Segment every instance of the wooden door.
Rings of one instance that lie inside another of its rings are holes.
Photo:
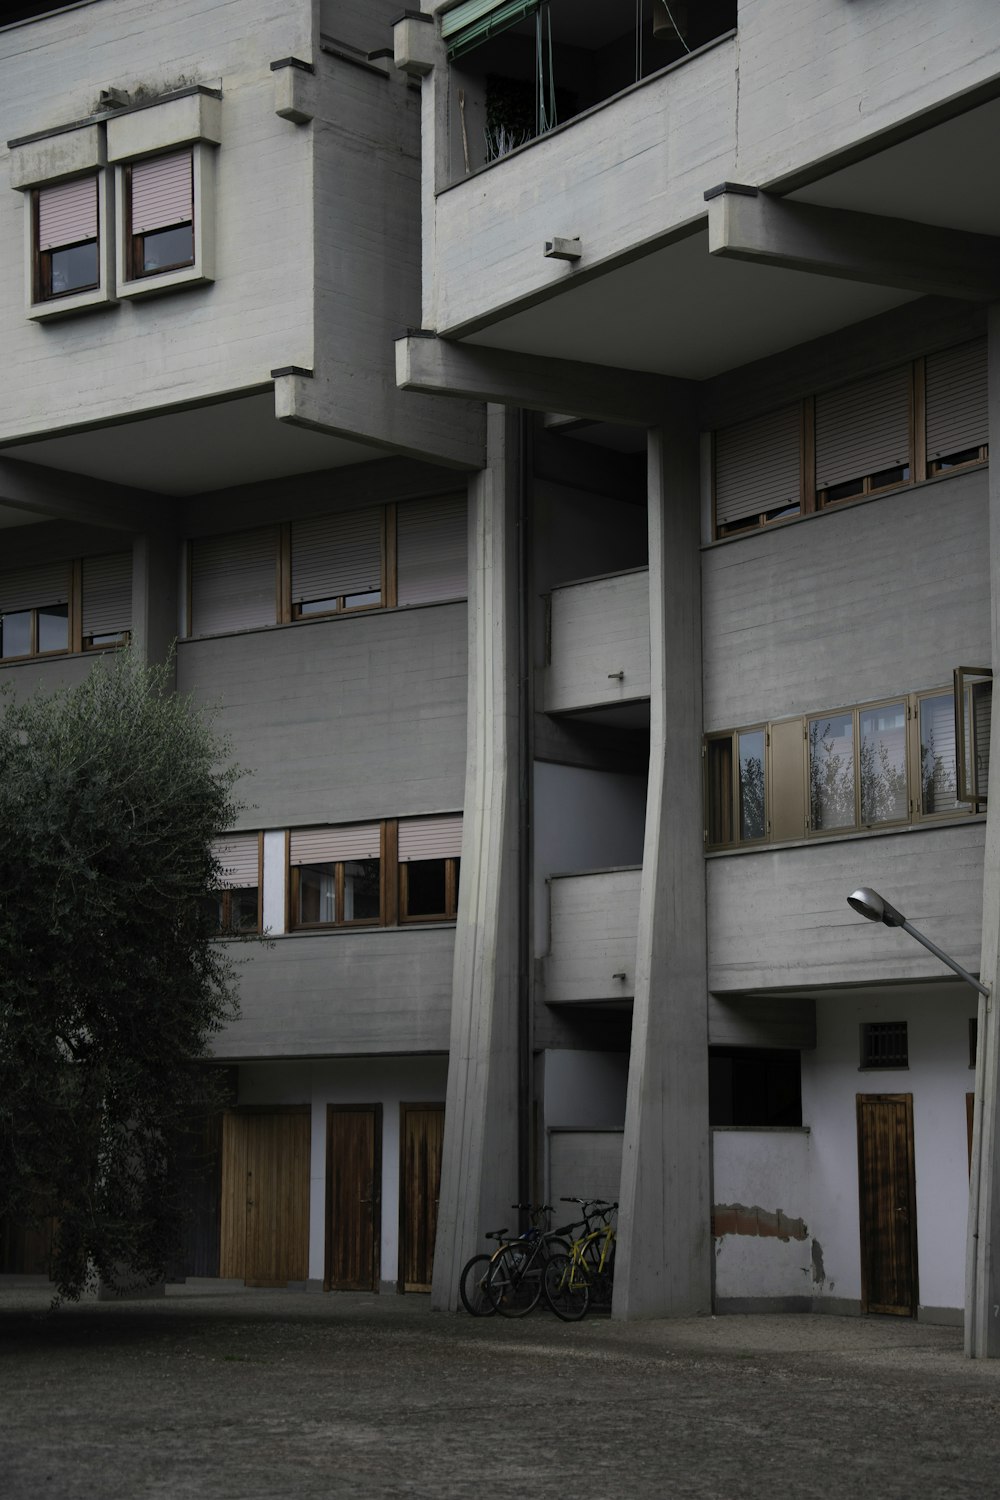
[[[857,1095],[861,1255],[862,1311],[913,1317],[916,1313],[918,1296],[917,1271],[917,1235],[912,1102],[912,1094],[898,1095]]]
[[[230,1113],[223,1117],[220,1253],[220,1276],[243,1278],[248,1285],[277,1286],[308,1278],[310,1121],[308,1109]]]
[[[403,1291],[430,1291],[437,1220],[444,1127],[444,1104],[403,1104],[401,1110],[400,1213],[400,1261],[399,1282]]]
[[[326,1269],[326,1289],[377,1291],[379,1287],[381,1215],[381,1105],[329,1106],[328,1111]]]

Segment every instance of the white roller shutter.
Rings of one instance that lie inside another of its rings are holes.
[[[292,523],[291,540],[292,599],[294,603],[332,599],[339,596],[382,590],[382,509],[376,508],[312,518]]]
[[[380,823],[293,830],[290,836],[290,862],[292,866],[313,865],[353,859],[380,858]]]
[[[466,596],[468,592],[467,571],[467,508],[465,496],[458,495],[399,505],[397,516],[397,601],[400,606]]]
[[[0,574],[0,614],[12,613],[35,607],[40,607],[69,602],[71,567],[69,561],[60,561],[17,570]]]
[[[132,553],[126,552],[84,559],[82,565],[82,630],[84,638],[122,633],[132,628]]]
[[[816,485],[820,490],[878,472],[910,463],[910,367],[904,366],[816,397],[815,406],[816,442]]]
[[[86,177],[38,191],[38,250],[45,251],[94,239],[98,237],[98,187],[96,177]]]
[[[989,437],[987,399],[987,362],[986,339],[979,340],[929,355],[926,360],[926,426],[927,458],[932,461],[987,443]]]
[[[718,431],[715,440],[715,472],[716,524],[721,527],[758,514],[800,504],[800,407],[795,405],[736,426]]]
[[[137,235],[193,221],[193,186],[192,151],[188,150],[157,157],[133,165],[131,169],[131,233]]]
[[[461,857],[462,816],[458,814],[440,817],[400,820],[398,826],[398,857],[401,862]]]
[[[196,540],[192,547],[191,590],[191,628],[194,635],[219,633],[275,624],[277,616],[276,591],[277,529],[270,527],[238,534]]]
[[[254,889],[260,885],[260,854],[259,835],[255,832],[243,834],[231,833],[213,844],[213,850],[222,867],[223,872],[219,882],[220,889]]]

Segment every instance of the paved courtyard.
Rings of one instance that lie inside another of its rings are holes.
[[[0,1494],[7,1500],[143,1500],[148,1497],[274,1500],[296,1497],[569,1497],[936,1496],[994,1495],[1000,1487],[1000,1364],[965,1361],[959,1331],[897,1320],[818,1317],[737,1317],[626,1325],[595,1317],[571,1326],[539,1312],[520,1322],[432,1314],[425,1296],[309,1295],[191,1284],[172,1288],[161,1302],[67,1305],[49,1315],[45,1289],[0,1288]]]

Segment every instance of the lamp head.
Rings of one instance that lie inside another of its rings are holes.
[[[870,888],[858,888],[847,899],[848,903],[856,912],[870,920],[882,922],[885,926],[902,927],[905,922],[904,916],[878,893]]]

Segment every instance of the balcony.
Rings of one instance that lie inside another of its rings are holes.
[[[554,589],[549,597],[549,664],[545,674],[542,706],[547,713],[577,713],[646,703],[650,693],[650,667],[648,569],[638,569],[583,581]]]

